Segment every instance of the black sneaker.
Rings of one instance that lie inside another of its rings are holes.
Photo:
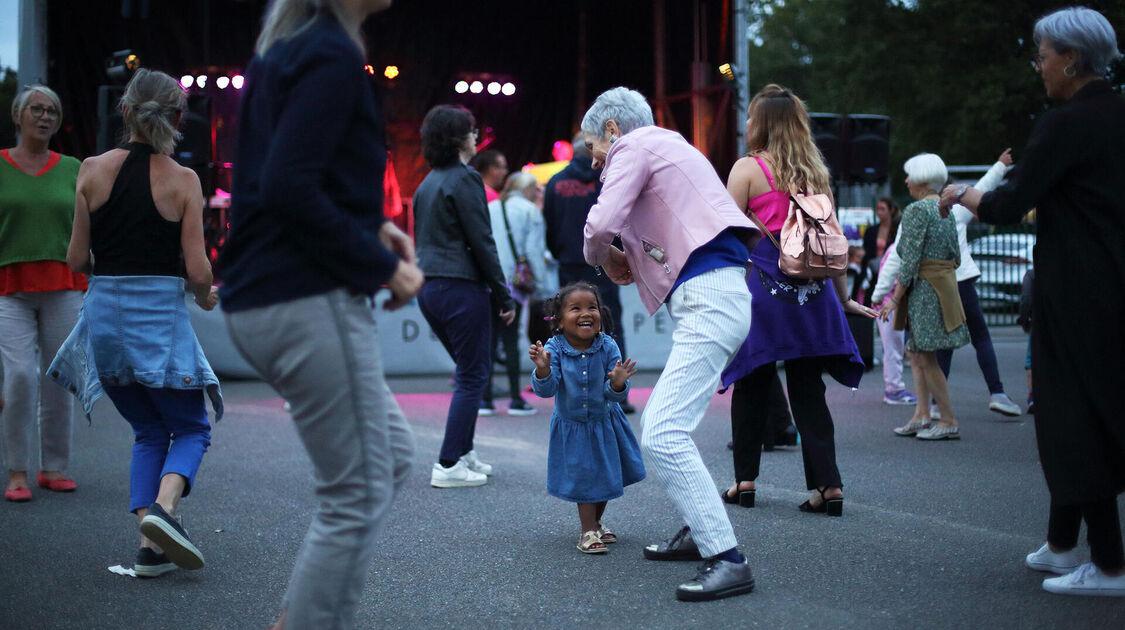
[[[164,553],[157,553],[152,548],[143,547],[138,550],[133,568],[136,576],[140,578],[154,578],[174,570],[177,568],[175,564],[169,560]]]
[[[696,577],[680,585],[676,591],[676,598],[681,601],[707,601],[749,593],[753,590],[755,583],[747,560],[737,563],[713,558],[706,561],[700,568]]]
[[[620,403],[620,407],[625,414],[636,414],[636,407],[627,401],[627,400]]]
[[[508,410],[508,415],[517,416],[527,416],[536,414],[536,410],[520,397],[512,400],[510,403]]]
[[[701,560],[702,558],[698,548],[691,535],[690,528],[686,526],[671,538],[661,543],[646,546],[644,550],[644,557],[651,560],[670,561],[686,561]]]
[[[191,541],[185,529],[158,504],[154,503],[149,507],[147,515],[142,519],[140,526],[141,533],[164,550],[165,555],[179,567],[190,570],[201,569],[204,565],[204,559],[202,553]]]

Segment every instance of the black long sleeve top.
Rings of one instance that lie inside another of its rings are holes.
[[[399,259],[381,243],[383,176],[386,158],[384,122],[360,51],[335,18],[323,12],[301,34],[273,45],[264,56],[254,57],[247,70],[240,115],[230,214],[230,230],[219,263],[224,283],[220,291],[223,310],[236,311],[288,301],[341,288],[372,295],[392,276]]]

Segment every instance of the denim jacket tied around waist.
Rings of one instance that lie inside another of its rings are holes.
[[[211,401],[217,422],[223,416],[223,403],[219,383],[206,358],[190,323],[185,299],[183,279],[169,276],[90,276],[89,285],[77,323],[50,365],[47,375],[79,399],[88,418],[96,400],[104,394],[103,384],[121,386],[137,383],[150,388],[186,389],[204,389]]]

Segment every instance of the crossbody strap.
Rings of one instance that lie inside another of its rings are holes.
[[[507,236],[514,258],[518,259],[524,257],[518,250],[513,239],[510,223],[506,211],[506,204],[504,200],[501,200],[501,204],[502,214],[505,224]]]
[[[780,251],[780,245],[776,237],[767,229],[765,225],[756,215],[752,210],[748,208],[747,213],[748,217],[752,220],[761,233],[767,236],[778,250]]]

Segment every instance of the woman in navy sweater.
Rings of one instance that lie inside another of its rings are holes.
[[[247,76],[241,111],[228,240],[220,260],[225,282],[219,294],[231,336],[244,358],[291,406],[294,423],[315,469],[318,510],[301,548],[285,597],[279,628],[350,628],[380,528],[397,487],[406,477],[413,448],[411,430],[385,383],[371,301],[383,284],[392,292],[384,307],[394,309],[411,301],[423,282],[410,239],[382,216],[382,178],[386,157],[384,124],[365,65],[360,26],[367,16],[388,7],[390,0],[277,0],[270,5]]]

